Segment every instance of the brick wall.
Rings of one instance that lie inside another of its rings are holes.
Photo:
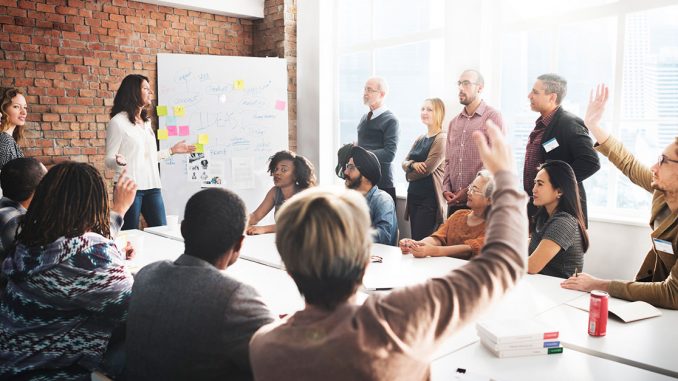
[[[254,40],[253,55],[260,57],[278,57],[287,59],[288,77],[288,113],[289,145],[291,150],[297,151],[296,126],[297,117],[296,110],[296,92],[297,88],[296,75],[296,0],[265,0],[264,20],[254,21]]]
[[[101,1],[65,0],[26,1],[22,0],[0,0],[0,86],[16,86],[26,91],[29,110],[26,141],[21,146],[27,156],[47,157],[56,156],[91,163],[103,171],[103,157],[105,153],[105,131],[114,94],[124,76],[131,73],[141,73],[152,79],[156,78],[156,53],[175,53],[252,56],[254,21],[124,0]],[[112,171],[106,171],[106,177],[112,177]]]

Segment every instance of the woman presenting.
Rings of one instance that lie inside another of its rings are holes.
[[[127,174],[138,186],[134,202],[125,215],[124,219],[123,230],[137,229],[139,225],[139,215],[142,214],[149,227],[167,224],[161,191],[161,185],[158,167],[158,161],[178,153],[190,153],[195,151],[195,146],[186,144],[185,140],[180,141],[168,149],[157,151],[156,138],[151,126],[148,108],[151,104],[153,93],[147,77],[137,74],[131,74],[124,78],[116,94],[110,115],[111,119],[107,128],[105,165],[109,168],[117,170],[114,181],[117,181],[123,167],[127,168]]]

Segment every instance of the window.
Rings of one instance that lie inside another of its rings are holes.
[[[400,120],[400,137],[393,169],[396,186],[401,194],[406,193],[406,180],[400,166],[416,137],[427,131],[419,118],[421,105],[425,99],[437,92],[443,74],[444,52],[442,33],[444,2],[440,0],[421,1],[414,6],[411,1],[399,0],[337,1],[338,25],[338,46],[339,130],[338,145],[357,140],[357,125],[368,109],[362,102],[363,89],[366,79],[374,75],[384,77],[390,86],[384,103]]]

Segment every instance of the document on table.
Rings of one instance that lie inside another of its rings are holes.
[[[663,315],[661,311],[648,303],[643,301],[639,301],[631,302],[610,297],[608,303],[608,311],[618,317],[626,323],[639,320],[660,316]],[[585,311],[589,311],[590,298],[588,294],[566,303],[568,305]]]

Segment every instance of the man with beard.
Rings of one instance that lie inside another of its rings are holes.
[[[380,190],[386,191],[392,198],[393,202],[397,202],[393,179],[392,166],[397,148],[399,136],[399,123],[397,117],[384,105],[384,100],[388,91],[388,85],[384,78],[372,77],[366,81],[363,93],[363,103],[368,106],[370,111],[362,117],[357,128],[357,145],[375,154],[380,164],[382,177],[376,184]]]
[[[486,104],[479,96],[484,88],[484,78],[478,71],[470,69],[463,72],[457,83],[459,91],[459,101],[465,108],[451,121],[448,128],[446,155],[446,163],[443,181],[443,195],[448,205],[447,216],[460,209],[469,209],[466,205],[467,189],[478,173],[483,167],[478,151],[472,140],[473,131],[483,131],[487,137],[486,126],[486,121],[491,120],[504,132],[501,115],[498,111]]]
[[[586,114],[585,124],[596,139],[596,150],[604,155],[635,184],[652,193],[652,202],[650,226],[653,231],[650,235],[652,246],[641,266],[634,281],[615,281],[599,279],[584,273],[576,274],[563,282],[561,287],[583,291],[600,290],[607,291],[611,296],[634,301],[641,300],[662,308],[678,309],[678,265],[675,258],[678,253],[678,136],[664,150],[659,156],[657,162],[648,168],[627,151],[621,142],[600,127],[600,122],[608,96],[608,88],[604,85],[599,85],[594,98],[592,95]]]
[[[390,195],[376,186],[381,178],[381,171],[379,161],[376,155],[358,146],[353,146],[349,154],[348,160],[345,166],[344,173],[345,183],[348,188],[361,192],[365,197],[370,210],[371,224],[375,231],[374,238],[374,242],[395,246],[397,241],[397,221],[395,207],[394,203]]]

